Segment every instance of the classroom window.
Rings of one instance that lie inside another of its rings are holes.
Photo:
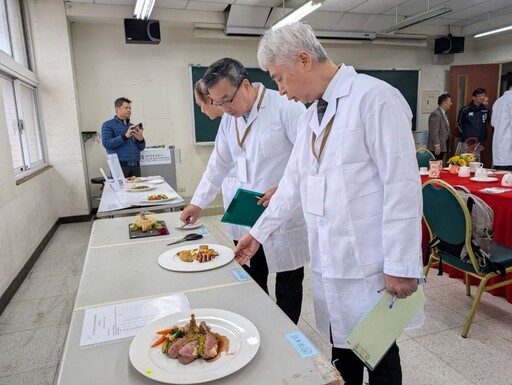
[[[0,93],[5,117],[6,127],[10,145],[14,174],[19,176],[45,163],[44,146],[38,109],[37,86],[37,76],[30,68],[26,47],[28,46],[24,30],[23,8],[20,0],[0,0],[0,49],[10,56],[0,56]]]

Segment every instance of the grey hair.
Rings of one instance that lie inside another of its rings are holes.
[[[209,89],[216,85],[220,80],[225,79],[234,87],[239,87],[242,83],[244,79],[248,79],[250,81],[249,75],[245,67],[238,60],[230,58],[224,58],[215,62],[208,67],[202,80],[204,83],[207,89]]]
[[[259,64],[262,69],[266,71],[268,64],[281,65],[287,65],[291,66],[295,64],[297,60],[296,56],[298,52],[303,51],[309,52],[317,62],[323,62],[329,59],[328,55],[316,37],[312,28],[307,24],[300,22],[296,22],[274,30],[270,29],[266,31],[259,43],[257,55]]]

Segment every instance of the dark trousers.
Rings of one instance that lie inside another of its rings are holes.
[[[134,166],[129,166],[120,162],[123,173],[125,177],[129,177],[133,176],[137,177],[141,177],[141,172],[140,165]]]
[[[296,324],[298,323],[301,311],[303,292],[304,267],[301,267],[295,270],[276,273],[276,283],[275,292],[277,304],[290,319]],[[250,267],[246,265],[241,266],[268,295],[269,294],[267,281],[269,272],[264,251],[262,245],[250,260]],[[236,246],[238,241],[234,241]]]
[[[375,369],[372,371],[368,369],[369,375],[369,385],[402,385],[402,374],[398,347],[395,342],[388,352],[384,356]],[[336,348],[332,346],[332,357],[331,361],[340,373],[346,385],[363,385],[364,364],[351,349]]]
[[[498,166],[494,165],[493,168],[497,170],[499,170],[512,171],[512,165],[502,166]]]

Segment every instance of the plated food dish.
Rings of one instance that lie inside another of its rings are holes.
[[[254,358],[260,346],[260,335],[255,326],[247,319],[235,313],[218,309],[194,309],[168,315],[143,328],[132,341],[129,351],[129,358],[135,369],[145,376],[159,382],[177,384],[197,384],[222,378],[242,368]],[[160,337],[159,332],[169,331],[171,336],[179,332],[180,337],[173,339],[174,344],[167,343],[167,354],[162,352],[163,342],[157,346],[151,347]],[[169,356],[169,350],[174,347],[171,353],[176,358]],[[204,349],[206,353],[200,354],[200,349]],[[186,335],[189,328],[193,332]],[[191,314],[195,315],[192,323]],[[180,338],[179,345],[175,345]],[[211,357],[206,359],[202,356]]]
[[[133,176],[125,178],[127,183],[135,183],[142,182],[146,181],[146,178],[142,177],[138,177]]]
[[[190,244],[174,248],[167,251],[160,255],[158,259],[159,265],[165,269],[182,272],[193,272],[211,270],[225,265],[231,261],[234,257],[233,250],[225,246],[216,244]],[[201,251],[201,246],[203,247]]]
[[[151,203],[166,202],[174,199],[178,197],[178,195],[177,194],[169,193],[157,193],[146,196],[145,198],[141,199],[141,202],[146,203]]]
[[[145,184],[140,185],[136,184],[132,184],[127,190],[127,191],[136,192],[146,191],[151,190],[155,188],[154,186],[150,186]]]

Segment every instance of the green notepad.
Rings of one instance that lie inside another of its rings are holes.
[[[242,189],[238,189],[235,194],[228,208],[222,217],[221,222],[228,223],[250,227],[252,227],[266,208],[262,205],[257,205],[258,198],[264,196],[264,193],[256,192]]]
[[[405,299],[397,299],[390,310],[390,303],[393,297],[387,292],[382,292],[379,299],[358,324],[356,325],[347,338],[347,341],[353,351],[372,371],[375,368],[394,342],[400,335],[425,302],[426,298],[423,290],[423,286],[419,284],[417,292]]]

